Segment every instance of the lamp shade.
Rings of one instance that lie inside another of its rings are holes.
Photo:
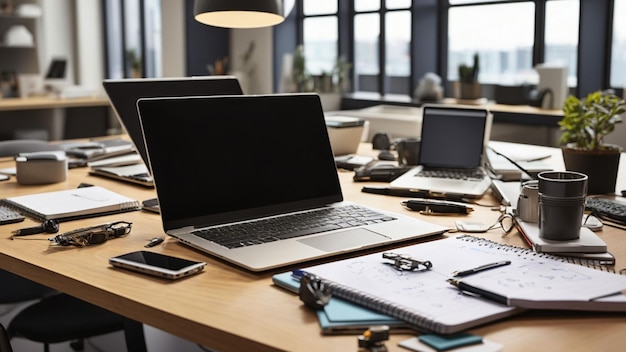
[[[272,26],[280,23],[284,21],[284,10],[283,1],[279,0],[195,0],[194,5],[194,18],[199,22],[213,26],[229,28],[254,28]]]

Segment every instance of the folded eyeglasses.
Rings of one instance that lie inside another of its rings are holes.
[[[68,246],[72,245],[81,247],[85,247],[91,245],[101,244],[110,239],[124,236],[130,233],[132,223],[124,221],[116,221],[118,222],[107,223],[78,229],[63,233],[49,239],[52,245],[64,246]]]

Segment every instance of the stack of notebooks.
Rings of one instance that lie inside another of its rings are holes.
[[[302,270],[318,277],[330,288],[334,299],[339,298],[363,308],[372,310],[407,323],[416,329],[439,334],[451,334],[511,316],[528,309],[543,309],[626,312],[626,296],[622,293],[626,288],[626,276],[586,267],[583,262],[571,263],[566,259],[548,254],[537,253],[532,250],[502,244],[469,235],[462,235],[414,245],[394,250],[397,254],[428,260],[432,263],[431,269],[418,271],[399,271],[378,253],[338,261],[306,268]],[[509,265],[500,266],[471,275],[458,278],[463,285],[483,294],[471,294],[452,285],[448,280],[454,277],[454,273],[501,261],[510,261]]]
[[[486,155],[486,167],[502,181],[518,181],[530,177],[522,172],[519,167],[534,175],[543,171],[548,171],[553,169],[550,159],[552,154],[538,147],[534,148],[530,146],[524,149],[522,153],[513,149],[509,146],[491,142],[489,148],[485,149]],[[505,155],[514,162],[512,162],[501,155]]]
[[[81,167],[86,166],[90,168],[89,174],[128,182],[148,187],[154,187],[153,180],[147,167],[141,157],[137,152],[132,142],[122,139],[116,138],[112,139],[86,142],[68,143],[62,145],[67,154],[70,158],[70,165],[74,167]]]
[[[77,163],[82,163],[83,165],[107,159],[127,155],[137,155],[134,147],[130,141],[115,138],[106,140],[83,142],[70,142],[61,144],[67,155]]]
[[[521,235],[532,250],[539,253],[547,253],[563,257],[575,258],[589,266],[596,266],[601,268],[607,266],[615,265],[615,258],[608,250],[606,243],[590,229],[585,227],[581,227],[580,237],[576,240],[560,241],[547,240],[540,237],[540,231],[537,223],[529,223],[516,219],[516,225]]]

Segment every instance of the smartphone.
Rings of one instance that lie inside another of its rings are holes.
[[[195,261],[148,251],[142,251],[133,252],[110,258],[109,262],[112,266],[127,269],[168,279],[177,279],[191,275],[202,271],[206,263],[204,262]]]

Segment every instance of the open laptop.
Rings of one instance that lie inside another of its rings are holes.
[[[232,95],[243,94],[237,78],[233,76],[203,76],[201,77],[167,78],[154,79],[150,78],[134,79],[109,79],[103,81],[103,86],[121,124],[127,132],[140,156],[143,163],[129,165],[92,167],[91,174],[113,178],[150,187],[153,187],[153,179],[149,172],[149,163],[143,139],[136,103],[139,98],[150,97],[197,96],[203,96],[219,94],[224,95]],[[158,204],[151,202],[156,208],[149,208],[158,212]]]
[[[276,95],[258,95],[139,99],[137,103],[160,206],[164,232],[188,245],[252,271],[261,271],[329,256],[445,232],[445,228],[404,215],[365,208],[369,213],[351,228],[346,228],[348,215],[338,216],[338,222],[325,216],[327,223],[321,227],[305,228],[286,215],[311,216],[340,208],[349,211],[356,211],[357,204],[344,202],[320,101],[316,94],[280,94]],[[289,232],[280,232],[278,222],[285,219],[295,227]],[[224,234],[231,225],[242,226],[232,233]],[[262,219],[271,222],[268,226],[256,223]],[[261,235],[253,239],[243,238],[248,235]],[[323,234],[322,229],[335,229]]]
[[[483,167],[483,157],[490,133],[491,121],[491,114],[485,109],[479,108],[424,105],[423,110],[419,159],[419,165],[408,171],[390,183],[390,188],[430,192],[431,194],[469,198],[479,198],[488,190],[491,184],[491,179]]]

